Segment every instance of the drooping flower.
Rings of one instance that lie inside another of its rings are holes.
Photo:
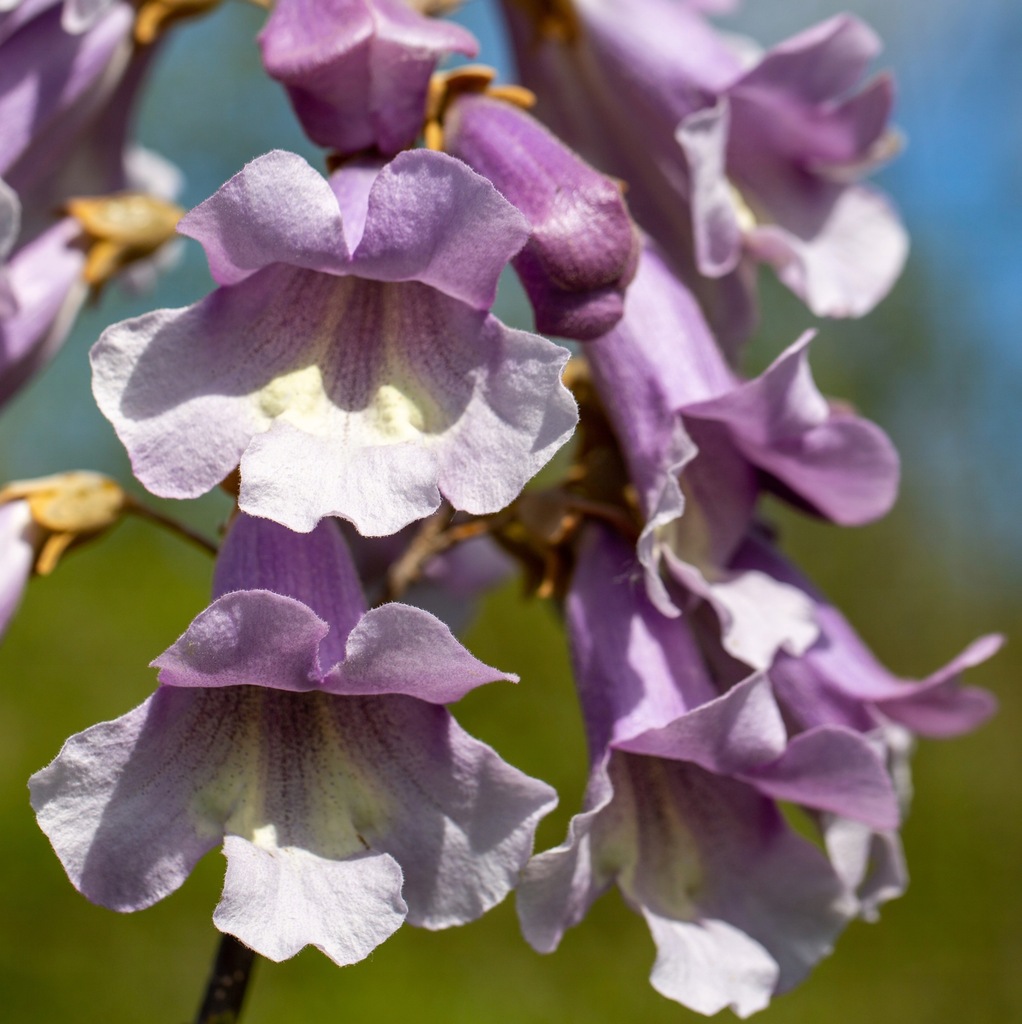
[[[49,4],[40,9],[30,3],[6,16],[13,22],[0,25],[0,65],[0,122],[5,126],[0,142],[0,175],[26,199],[53,176],[67,173],[64,164],[113,100],[129,68],[133,49],[131,38],[133,11],[130,4],[117,2],[86,31],[71,35],[62,27],[60,6]]]
[[[663,580],[663,572],[688,593],[710,602],[721,619],[727,649],[753,667],[766,668],[781,645],[797,653],[815,638],[810,604],[802,593],[760,572],[730,569],[733,556],[752,525],[759,496],[765,489],[794,500],[799,507],[844,525],[865,523],[883,515],[895,500],[899,460],[887,436],[873,424],[830,403],[815,387],[807,363],[808,334],[791,346],[757,379],[744,381],[726,364],[692,295],[666,265],[654,244],[646,243],[623,321],[612,332],[586,346],[594,383],[621,450],[644,523],[637,547],[652,597],[663,612],[674,615],[684,603]]]
[[[788,828],[775,801],[781,800],[860,823],[864,828],[891,831],[898,825],[898,805],[883,763],[867,738],[844,726],[828,724],[789,735],[768,674],[756,673],[732,681],[718,675],[704,655],[699,623],[663,617],[636,583],[634,553],[601,527],[593,527],[583,539],[566,609],[576,679],[590,745],[590,777],[583,811],[573,819],[565,843],[532,859],[517,898],[525,937],[540,951],[550,951],[607,888],[616,883],[629,904],[646,918],[658,950],[651,981],[659,992],[705,1014],[730,1006],[743,1017],[765,1006],[773,993],[793,986],[831,948],[834,938],[858,908],[854,896],[820,850]]]
[[[7,285],[8,311],[0,310],[0,406],[8,401],[50,361],[65,341],[91,289],[99,289],[117,275],[134,274],[137,281],[148,283],[182,212],[178,207],[156,196],[138,193],[124,193],[73,199],[67,204],[68,214],[16,250],[1,272],[0,282]]]
[[[578,415],[559,378],[568,352],[535,335],[508,329],[488,314],[499,272],[529,234],[524,218],[482,178],[444,153],[405,152],[385,166],[356,164],[337,171],[329,184],[297,156],[276,151],[254,161],[182,221],[181,231],[203,243],[219,290],[187,310],[161,310],[108,328],[93,350],[94,394],[127,448],[137,477],[155,494],[194,497],[215,485],[241,462],[240,507],[305,532],[328,514],[347,518],[365,535],[389,534],[436,509],[443,495],[457,508],[484,514],[504,507],[570,435]]]
[[[213,917],[217,926],[273,960],[285,959],[311,943],[342,965],[360,960],[404,922],[441,929],[474,919],[505,897],[528,857],[537,820],[556,802],[551,788],[506,765],[492,749],[466,735],[443,706],[484,682],[512,678],[473,659],[440,621],[417,609],[393,603],[367,612],[347,551],[334,524],[326,521],[309,535],[297,535],[271,523],[242,516],[234,523],[219,556],[212,604],[154,664],[160,671],[160,687],[148,701],[119,719],[93,727],[69,739],[57,759],[31,779],[33,807],[74,885],[92,901],[124,912],[149,906],[180,886],[198,859],[222,841],[228,864],[223,895]]]
[[[754,323],[754,260],[773,264],[782,280],[819,316],[857,316],[866,313],[887,293],[899,274],[907,252],[906,235],[886,198],[854,180],[893,151],[888,126],[893,90],[886,75],[861,84],[880,43],[870,29],[850,16],[839,16],[801,33],[764,54],[752,44],[718,33],[690,6],[666,0],[645,0],[625,6],[602,0],[550,3],[509,0],[505,3],[523,81],[539,95],[538,114],[587,159],[628,183],[630,208],[641,226],[661,244],[676,268],[697,293],[722,341],[731,352]]]
[[[452,52],[474,57],[479,46],[468,30],[444,20],[427,17],[400,0],[278,0],[259,38],[266,71],[286,87],[296,114],[310,139],[345,156],[371,151],[389,157],[414,144],[422,130],[429,80],[443,56]]]
[[[752,534],[735,555],[736,566],[762,573],[805,594],[813,604],[813,617],[820,631],[817,639],[800,657],[781,650],[769,673],[779,706],[793,728],[810,729],[829,724],[856,730],[871,739],[883,755],[906,810],[911,794],[909,758],[916,736],[946,739],[976,729],[996,712],[996,699],[986,690],[961,685],[961,674],[996,654],[1003,639],[993,634],[977,639],[949,663],[921,681],[899,678],[878,662],[841,613],[763,538]],[[880,904],[901,894],[908,882],[899,836],[890,830],[878,830],[837,815],[822,815],[820,825],[830,858],[860,902],[860,916],[874,920]]]

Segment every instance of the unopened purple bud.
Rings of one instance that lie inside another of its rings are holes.
[[[611,330],[622,316],[625,290],[636,270],[640,242],[616,182],[593,169],[522,109],[495,98],[472,94],[456,97],[445,117],[444,147],[493,182],[497,189],[527,217],[533,229],[529,240],[512,262],[534,307],[537,330],[579,340],[591,340]]]

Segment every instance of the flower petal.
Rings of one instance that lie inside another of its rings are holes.
[[[885,515],[895,501],[899,474],[898,456],[886,434],[872,423],[854,415],[834,411],[814,383],[808,364],[808,346],[813,334],[807,333],[781,354],[761,376],[715,398],[687,406],[684,411],[688,419],[708,420],[725,425],[734,443],[750,462],[768,472],[822,515],[842,525],[859,525]]]
[[[777,964],[758,942],[725,921],[706,919],[695,922],[679,921],[659,916],[643,907],[643,914],[657,947],[657,957],[650,978],[652,986],[661,994],[699,1013],[711,1015],[730,1007],[738,1017],[745,1018],[767,1006],[776,986],[779,972]]]
[[[348,250],[338,202],[327,181],[298,155],[276,149],[251,161],[212,196],[187,213],[178,226],[179,232],[200,242],[205,250],[213,278],[222,285],[235,284],[274,262],[339,274],[348,271]]]
[[[760,258],[774,266],[780,279],[819,316],[854,317],[866,314],[888,293],[900,274],[908,253],[908,237],[890,201],[877,191],[865,186],[839,186],[820,180],[797,190],[786,185],[763,202],[773,222],[756,226],[746,235],[746,246]]]
[[[686,158],[690,176],[690,194],[696,261],[701,273],[711,277],[721,277],[735,269],[742,254],[742,232],[726,171],[727,144],[730,127],[730,113],[727,99],[721,98],[715,106],[695,112],[682,121],[676,132],[676,139]]]
[[[491,668],[472,656],[458,641],[444,623],[429,613],[406,605],[391,603],[367,612],[348,636],[345,659],[324,681],[324,688],[337,694],[365,695],[391,693],[403,693],[434,704],[453,703],[480,685],[497,680],[517,681],[517,676]]]
[[[30,778],[31,799],[40,826],[50,840],[73,885],[91,901],[119,911],[139,910],[158,901],[180,886],[202,855],[219,843],[222,833],[216,806],[230,800],[231,739],[244,732],[246,724],[218,713],[218,695],[165,688],[119,719],[94,726],[68,739],[55,761]]]
[[[489,309],[494,300],[499,275],[512,256],[522,247],[530,234],[529,224],[520,212],[498,193],[491,183],[454,158],[438,152],[417,150],[401,153],[381,170],[371,189],[365,227],[354,259],[358,274],[381,281],[419,281],[480,310]]]
[[[85,256],[76,243],[80,233],[79,225],[65,218],[16,251],[5,268],[0,269],[0,293],[4,283],[8,285],[11,310],[7,316],[0,314],[0,404],[8,401],[43,368],[62,346],[87,295],[87,288],[82,278]]]
[[[368,853],[339,861],[320,856],[296,846],[279,847],[272,843],[257,844],[230,834],[223,843],[228,863],[223,894],[214,914],[214,925],[276,963],[289,958],[311,944],[342,966],[362,960],[402,925],[407,909],[401,895],[402,873],[399,865],[389,855]]]
[[[318,689],[319,683],[318,647],[331,628],[301,601],[264,590],[250,590],[226,594],[197,616],[182,636],[151,664],[160,670],[160,683],[177,687],[221,687],[250,685],[297,691]]]

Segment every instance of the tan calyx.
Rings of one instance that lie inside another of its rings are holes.
[[[444,151],[444,131],[443,124],[448,108],[457,97],[468,94],[483,95],[528,110],[536,104],[536,95],[529,90],[519,85],[492,85],[497,73],[494,69],[483,65],[467,65],[452,71],[436,73],[431,77],[427,95],[423,137],[426,148],[438,151]]]
[[[65,205],[66,212],[79,222],[88,240],[87,258],[83,275],[86,282],[93,287],[101,287],[118,272],[134,261],[150,256],[163,244],[175,235],[177,225],[185,210],[170,202],[144,193],[124,192],[105,196],[71,198]]]
[[[140,45],[150,45],[171,25],[175,22],[207,13],[219,5],[220,0],[140,0],[134,26],[134,39]]]
[[[536,43],[548,41],[568,45],[575,43],[581,34],[581,23],[572,0],[514,0],[514,4],[526,15],[533,24]]]
[[[128,498],[116,482],[100,474],[86,471],[74,471],[31,480],[11,482],[0,490],[0,504],[18,500],[26,501],[34,525],[38,528],[35,569],[38,575],[47,575],[53,571],[62,556],[71,546],[98,535],[117,523],[126,510]]]
[[[418,12],[429,17],[441,17],[452,13],[461,7],[461,0],[406,0],[407,5]]]

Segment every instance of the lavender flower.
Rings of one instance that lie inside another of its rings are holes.
[[[181,231],[202,241],[220,290],[189,309],[159,311],[109,327],[93,350],[94,395],[129,451],[136,475],[152,492],[185,498],[204,493],[241,463],[241,508],[307,532],[325,515],[345,516],[365,535],[389,534],[436,509],[442,493],[455,507],[482,514],[504,507],[571,434],[576,418],[573,402],[559,380],[568,353],[537,336],[507,329],[487,313],[501,268],[529,234],[522,217],[484,180],[450,157],[430,152],[405,152],[381,170],[356,166],[335,173],[331,186],[297,156],[276,151],[254,161],[182,221]]]
[[[618,441],[645,521],[637,547],[652,597],[665,614],[676,614],[682,604],[661,578],[661,567],[688,592],[711,602],[721,619],[727,649],[753,667],[767,668],[779,646],[797,653],[816,637],[809,603],[802,594],[762,573],[726,569],[753,522],[757,499],[764,488],[794,499],[799,506],[842,524],[861,524],[885,514],[896,497],[898,458],[887,437],[874,425],[830,404],[813,384],[806,359],[808,334],[789,348],[757,380],[743,381],[727,366],[691,294],[670,271],[653,245],[646,245],[630,294],[627,314],[616,329],[587,347],[594,382]]]
[[[763,54],[713,30],[692,7],[665,0],[641,0],[625,7],[600,0],[583,0],[557,5],[521,5],[509,0],[506,5],[523,80],[541,96],[537,114],[594,164],[628,182],[630,207],[640,224],[659,242],[701,298],[713,324],[729,349],[749,332],[753,319],[753,259],[773,264],[782,280],[820,316],[857,316],[869,311],[888,291],[900,272],[908,248],[904,231],[885,197],[852,181],[892,151],[887,124],[893,92],[887,76],[862,85],[865,70],[880,48],[877,38],[864,24],[848,16],[830,19]],[[520,5],[545,11],[540,17],[523,15]]]
[[[651,982],[662,993],[706,1014],[731,1006],[741,1017],[765,1006],[772,993],[797,983],[830,946],[858,905],[824,855],[789,829],[773,801],[780,799],[841,816],[873,829],[892,830],[898,823],[898,803],[883,764],[868,740],[851,729],[828,724],[789,737],[767,675],[752,674],[731,685],[710,669],[687,621],[663,617],[633,583],[634,556],[621,541],[595,527],[583,540],[566,608],[577,682],[590,744],[590,777],[583,812],[573,819],[564,845],[533,858],[519,891],[519,911],[525,936],[539,951],[553,950],[565,929],[579,922],[592,902],[615,881],[628,902],[646,918],[659,951]]]
[[[536,823],[555,803],[551,789],[506,765],[492,749],[466,735],[442,706],[488,680],[513,678],[483,665],[461,647],[443,624],[419,609],[393,604],[366,612],[353,568],[335,525],[325,522],[309,536],[295,535],[271,523],[241,517],[233,526],[218,560],[214,602],[154,664],[161,672],[158,692],[133,712],[70,738],[55,761],[31,779],[33,807],[75,886],[93,901],[118,910],[141,910],[179,887],[200,857],[222,840],[228,863],[223,895],[213,918],[217,926],[273,960],[285,959],[311,943],[342,965],[360,960],[405,921],[432,929],[472,921],[505,896],[529,854]]]
[[[64,165],[80,141],[113,100],[129,67],[132,54],[131,30],[133,14],[131,5],[118,1],[86,31],[72,36],[61,25],[61,9],[51,4],[39,10],[36,5],[24,4],[25,20],[18,9],[0,23],[0,121],[5,127],[0,143],[0,175],[24,197],[36,191],[54,175],[67,175]],[[76,192],[83,187],[79,181],[73,188]]]
[[[454,52],[473,57],[479,47],[472,35],[460,26],[424,16],[400,0],[278,0],[259,39],[266,71],[286,87],[294,109],[309,138],[346,156],[372,150],[388,157],[413,144],[422,129],[429,79],[443,55]]]

